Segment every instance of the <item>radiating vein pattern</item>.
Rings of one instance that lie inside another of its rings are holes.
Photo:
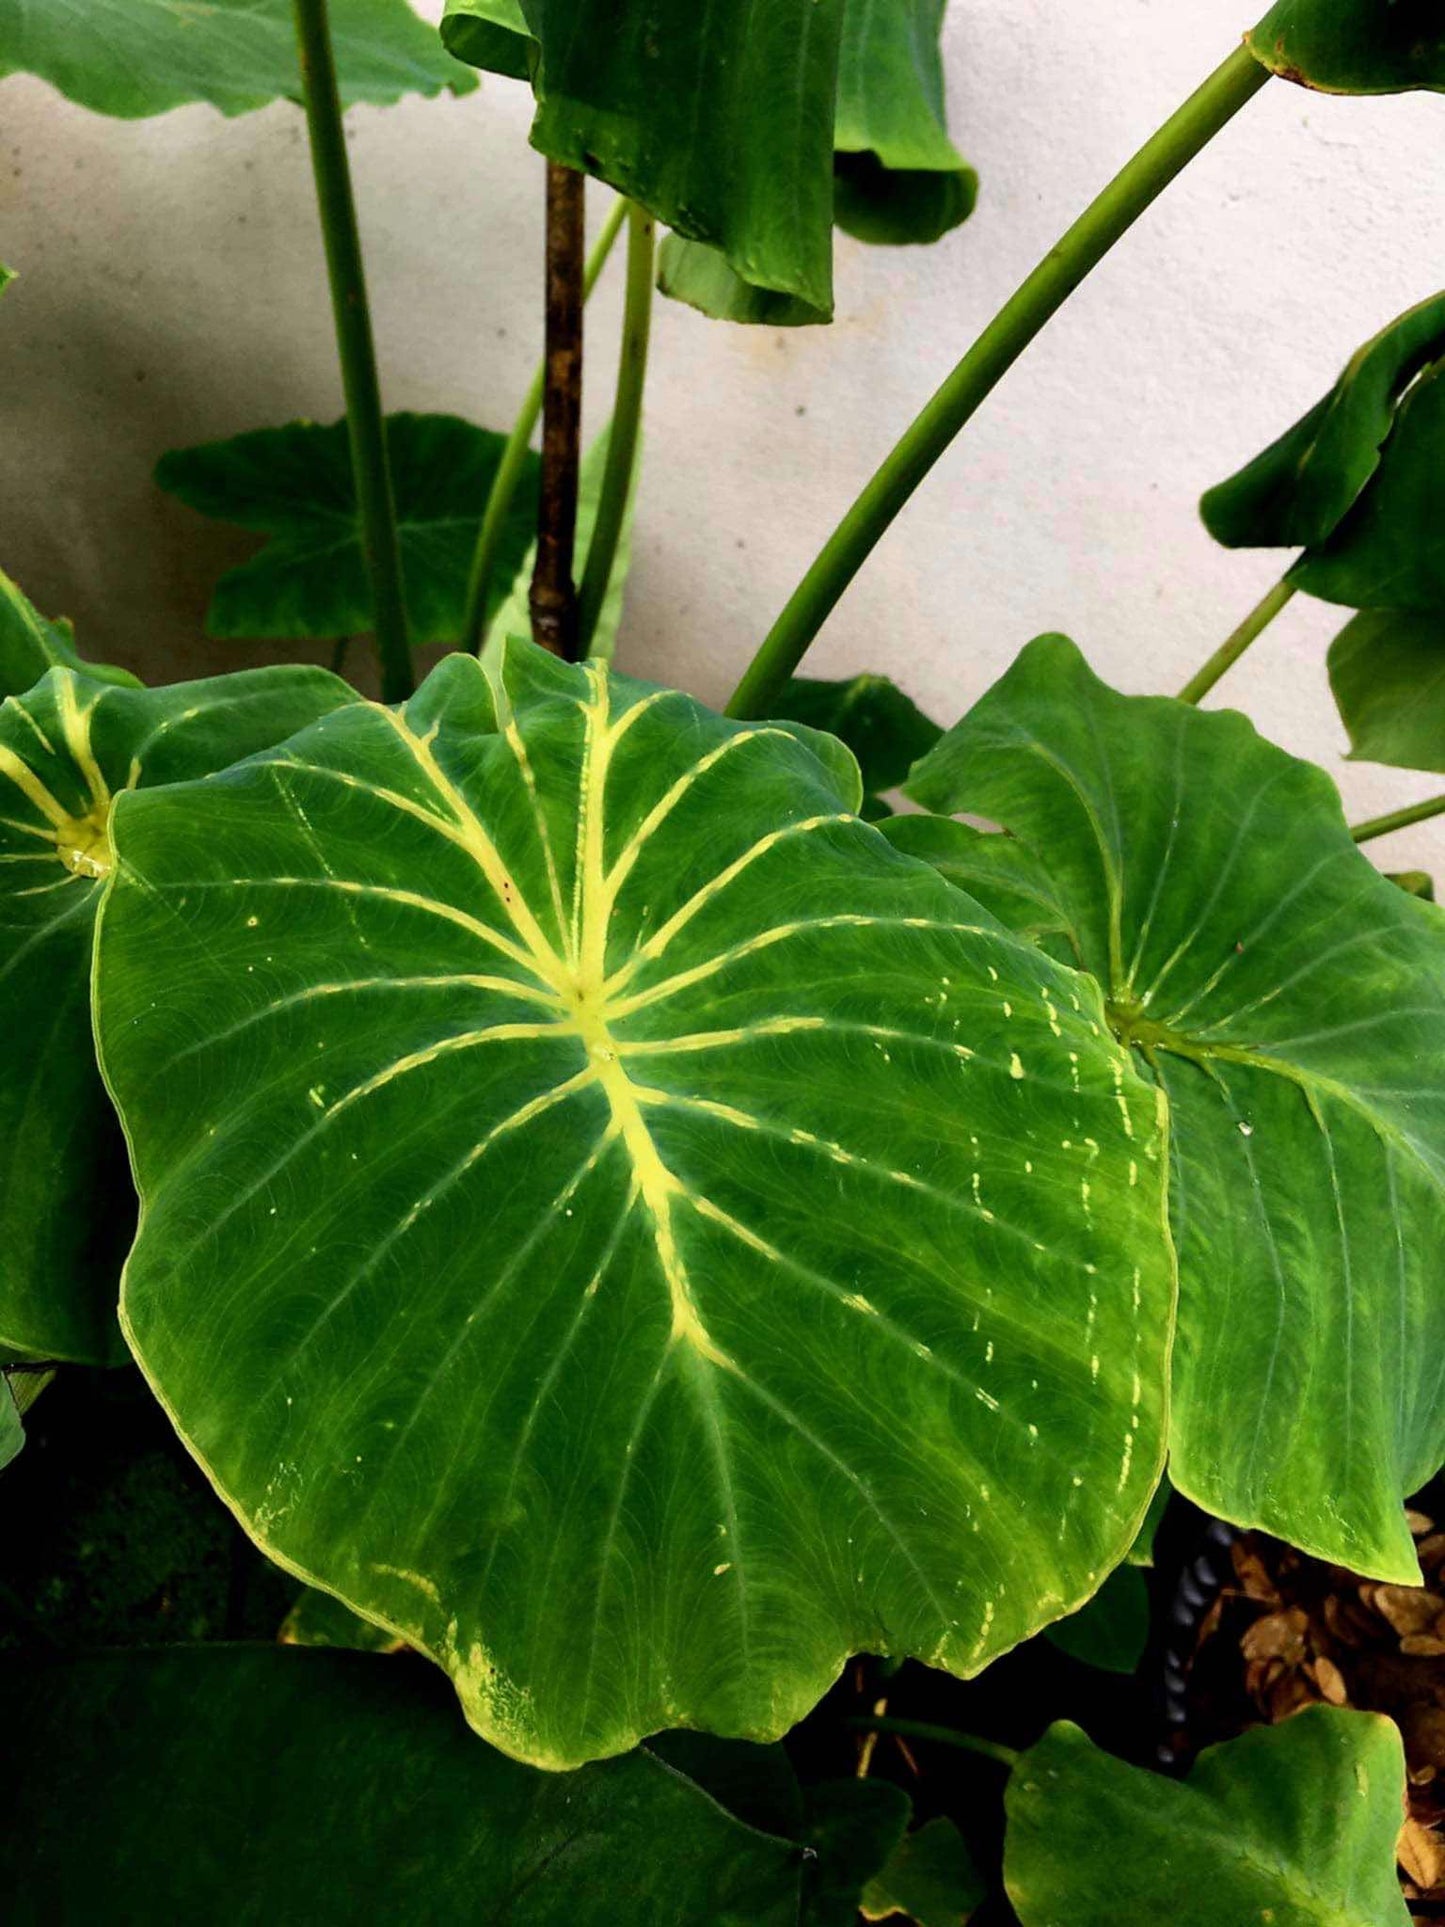
[[[125,1118],[146,1210],[122,1297],[126,1334],[187,1440],[267,1549],[447,1665],[474,1725],[513,1754],[553,1767],[620,1750],[670,1723],[776,1736],[808,1708],[854,1649],[911,1653],[966,1673],[1087,1595],[1125,1549],[1159,1472],[1172,1293],[1158,1099],[1110,1035],[1095,986],[1043,957],[856,817],[858,771],[839,743],[792,726],[730,724],[685,697],[516,646],[494,686],[473,660],[450,658],[403,711],[354,704],[218,780],[123,798],[115,813],[116,875],[103,918],[97,997],[104,1066]]]
[[[1445,1460],[1445,1312],[1436,1256],[1445,1232],[1445,920],[1380,876],[1351,842],[1330,780],[1260,739],[1242,716],[1109,691],[1063,638],[1042,638],[914,773],[914,793],[931,807],[981,812],[1007,827],[1049,872],[1108,1000],[1112,1025],[1169,1094],[1174,1173],[1172,1214],[1182,1273],[1172,1415],[1173,1477],[1182,1488],[1224,1517],[1266,1528],[1352,1568],[1408,1581],[1417,1571],[1399,1503]],[[972,887],[1003,914],[980,868]]]
[[[115,795],[150,783],[201,775],[279,741],[347,697],[344,684],[322,673],[293,669],[236,676],[151,692],[56,667],[26,694],[8,699],[0,710],[0,987],[5,1015],[5,1054],[0,1079],[0,1348],[70,1361],[113,1364],[125,1355],[115,1317],[119,1267],[133,1215],[122,1144],[97,1073],[89,1036],[89,974],[97,898],[111,867],[109,824]]]

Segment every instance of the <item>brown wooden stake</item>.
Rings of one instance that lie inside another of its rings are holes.
[[[578,609],[574,562],[579,477],[585,217],[585,177],[576,171],[549,161],[546,188],[546,373],[543,418],[542,472],[536,562],[530,590],[530,611],[534,641],[566,661],[578,658]]]

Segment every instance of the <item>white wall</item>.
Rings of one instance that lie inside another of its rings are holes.
[[[1275,578],[1278,560],[1217,550],[1196,521],[1195,498],[1320,394],[1359,340],[1441,283],[1445,253],[1444,101],[1430,95],[1368,102],[1323,99],[1274,82],[1151,213],[1013,372],[895,529],[810,656],[812,673],[887,669],[943,720],[953,720],[1035,632],[1066,628],[1104,675],[1128,690],[1174,690]],[[272,657],[200,638],[200,616],[215,575],[254,544],[206,525],[154,491],[149,471],[164,449],[294,417],[336,417],[340,398],[300,114],[285,104],[231,123],[201,107],[132,125],[98,120],[21,77],[3,83],[0,256],[24,273],[0,308],[0,559],[45,609],[73,613],[89,650],[167,679]],[[975,219],[934,250],[876,251],[839,239],[837,325],[793,333],[728,329],[659,302],[639,537],[621,665],[721,700],[837,514],[964,346],[1092,193],[1223,55],[1246,20],[1213,0],[954,0],[946,47],[953,127],[984,181]],[[498,80],[467,99],[355,112],[352,140],[388,406],[453,411],[508,426],[539,347],[540,163],[527,147],[525,90]],[[1344,764],[1323,658],[1341,614],[1299,599],[1223,688],[1280,742],[1332,769],[1356,818],[1435,792],[1440,780]],[[618,275],[594,303],[591,415],[604,411],[612,378]],[[1445,863],[1445,829],[1435,824],[1375,846],[1389,864]]]

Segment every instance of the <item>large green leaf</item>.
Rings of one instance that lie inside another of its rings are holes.
[[[1353,844],[1328,777],[1260,739],[1243,716],[1111,692],[1064,637],[1038,640],[917,770],[909,789],[929,807],[982,813],[1011,829],[1052,875],[1089,967],[1106,991],[1111,1023],[1168,1095],[1173,1153],[1172,1215],[1180,1263],[1179,1334],[1174,1353],[1171,1440],[1173,1483],[1210,1510],[1242,1525],[1260,1525],[1323,1557],[1408,1584],[1419,1571],[1399,1502],[1445,1460],[1445,1301],[1438,1288],[1437,1253],[1445,1228],[1445,919],[1380,876]]]
[[[1361,612],[1337,635],[1329,651],[1329,675],[1334,698],[1350,736],[1350,758],[1405,768],[1445,772],[1445,610],[1430,615],[1386,610]]]
[[[1394,1866],[1404,1795],[1404,1758],[1398,1729],[1384,1717],[1312,1706],[1277,1727],[1260,1727],[1203,1752],[1184,1784],[1129,1765],[1093,1747],[1077,1726],[1058,1723],[1023,1757],[1008,1786],[1005,1872],[1008,1894],[1024,1927],[1121,1927],[1122,1923],[1165,1921],[1176,1927],[1406,1927],[1409,1919]]]
[[[1280,0],[1245,38],[1256,58],[1273,72],[1296,83],[1326,92],[1346,94],[1381,94],[1421,88],[1445,89],[1445,30],[1437,0]]]
[[[478,1743],[425,1669],[379,1655],[236,1646],[57,1661],[9,1659],[0,1664],[0,1715],[7,1741],[6,1824],[0,1831],[0,1887],[8,1927],[46,1927],[55,1922],[225,1922],[227,1927],[365,1920],[516,1927],[797,1927],[805,1868],[803,1846],[742,1825],[695,1784],[645,1750],[563,1777],[535,1772]]]
[[[1296,424],[1231,478],[1205,493],[1200,510],[1211,536],[1228,547],[1304,547],[1324,543],[1347,513],[1377,469],[1402,396],[1430,362],[1445,352],[1445,294],[1413,307],[1358,350],[1331,391]]]
[[[986,832],[948,817],[901,813],[882,825],[883,834],[898,850],[928,862],[957,887],[975,897],[1012,930],[1034,942],[1058,960],[1081,968],[1085,966],[1084,946],[1071,912],[1045,862],[1012,836]]]
[[[863,783],[866,814],[884,816],[891,814],[882,794],[903,784],[912,766],[940,739],[942,732],[890,679],[865,672],[842,682],[793,677],[785,686],[779,701],[778,714],[839,737],[857,758]]]
[[[550,1766],[616,1751],[671,1723],[771,1738],[800,1717],[856,1648],[912,1654],[965,1673],[1082,1600],[1128,1549],[1158,1477],[1172,1290],[1156,1101],[1107,1032],[1094,986],[1051,964],[856,818],[858,770],[842,745],[792,726],[732,724],[687,698],[512,643],[499,693],[473,659],[446,660],[403,714],[357,705],[216,782],[124,797],[116,813],[118,867],[98,946],[98,1029],[147,1208],[123,1288],[127,1334],[190,1445],[272,1555],[446,1664],[474,1724],[509,1751]]]
[[[35,73],[71,99],[98,113],[125,118],[152,116],[189,102],[207,102],[229,116],[301,94],[292,0],[205,0],[205,4],[176,4],[176,0],[28,0],[0,0],[0,74]],[[434,31],[401,0],[331,0],[330,16],[342,102],[390,104],[409,94],[465,93],[476,86],[476,78],[439,48]]]
[[[691,1],[521,0],[531,46],[526,56],[538,102],[532,141],[545,155],[603,178],[681,234],[722,250],[731,268],[748,284],[794,297],[826,316],[832,308],[833,129],[844,0],[717,0],[703,8]],[[522,66],[515,0],[448,0],[442,39],[459,59],[511,74]]]
[[[948,139],[939,38],[946,0],[845,0],[834,125],[834,221],[853,237],[877,244],[927,243],[936,240],[966,219],[976,203],[978,180]],[[829,313],[795,297],[750,284],[717,249],[675,234],[665,238],[659,254],[659,285],[665,293],[715,318],[757,325],[799,326],[828,320]]]
[[[93,679],[139,687],[135,678],[122,669],[82,662],[75,650],[72,625],[66,621],[55,621],[41,616],[13,581],[0,570],[0,698],[27,692],[52,667],[62,666],[80,670]]]
[[[920,1927],[961,1927],[986,1897],[987,1888],[958,1829],[949,1819],[936,1817],[905,1837],[881,1872],[865,1887],[861,1911],[868,1921],[906,1917]]]
[[[103,683],[57,667],[23,698],[11,697],[0,709],[0,973],[8,1044],[0,1084],[0,1346],[46,1357],[104,1363],[124,1355],[115,1321],[116,1278],[133,1208],[122,1148],[89,1046],[89,965],[97,898],[110,866],[108,827],[114,796],[140,787],[203,775],[282,739],[354,695],[344,683],[319,671],[284,667],[152,691]]]
[[[1355,608],[1445,612],[1445,361],[1442,357],[1425,370],[1405,396],[1376,472],[1352,509],[1320,547],[1308,551],[1293,568],[1290,578],[1310,594]]]
[[[272,537],[260,554],[221,577],[205,620],[209,634],[224,638],[327,639],[371,630],[372,602],[345,420],[324,427],[302,421],[164,455],[155,470],[158,485],[201,513]],[[504,446],[504,437],[450,416],[400,413],[386,419],[410,632],[414,643],[451,642],[461,634],[470,565],[480,523]],[[520,565],[535,525],[540,462],[530,453],[504,531],[492,608],[500,603],[503,585]]]

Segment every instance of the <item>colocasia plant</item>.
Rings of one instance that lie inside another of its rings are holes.
[[[1044,636],[946,733],[880,677],[828,685],[797,676],[811,640],[931,466],[1095,263],[1270,78],[1337,94],[1445,87],[1445,25],[1433,0],[1281,0],[1082,215],[949,374],[806,571],[723,713],[615,669],[654,287],[732,322],[818,323],[832,311],[831,227],[882,244],[931,241],[968,217],[976,183],[946,132],[937,0],[452,0],[439,36],[396,1],[263,0],[175,10],[146,0],[0,1],[0,68],[34,72],[98,113],[304,105],[348,407],[344,423],[276,425],[164,457],[157,482],[192,508],[269,538],[214,591],[212,635],[374,642],[380,686],[294,665],[148,689],[2,581],[0,740],[0,1349],[4,1780],[0,1896],[6,1921],[737,1923],[963,1922],[1396,1923],[1445,1896],[1435,1779],[1445,1554],[1429,1486],[1445,1458],[1445,927],[1426,878],[1382,876],[1360,846],[1445,800],[1350,828],[1329,778],[1200,700],[1296,592],[1352,609],[1328,668],[1357,756],[1445,772],[1445,295],[1383,328],[1312,411],[1202,504],[1221,543],[1290,550],[1283,580],[1178,697],[1116,694],[1063,636]],[[476,66],[532,87],[547,181],[546,356],[509,436],[442,416],[383,415],[341,119],[347,103],[473,87]],[[583,302],[625,229],[626,298],[610,429],[585,453],[577,442]],[[622,197],[584,261],[584,175]],[[417,688],[414,648],[451,647]]]

